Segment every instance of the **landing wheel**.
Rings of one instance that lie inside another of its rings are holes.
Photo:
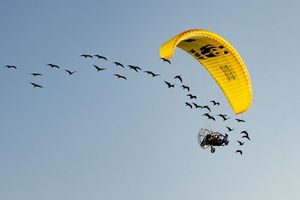
[[[215,148],[213,147],[211,147],[211,153],[214,153],[215,152]]]

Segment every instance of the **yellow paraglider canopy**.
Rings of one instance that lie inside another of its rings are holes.
[[[201,63],[207,70],[215,80],[220,87],[227,98],[233,110],[237,115],[248,110],[251,104],[252,98],[252,88],[250,78],[248,72],[244,63],[237,51],[224,39],[220,36],[212,32],[204,30],[189,30],[177,35],[161,46],[160,53],[161,58],[170,59],[173,55],[174,51],[177,46],[191,55]]]

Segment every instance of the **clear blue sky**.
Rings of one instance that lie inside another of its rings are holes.
[[[226,199],[265,200],[299,199],[300,176],[299,113],[300,109],[298,53],[300,49],[299,5],[297,1],[198,1],[102,1],[74,1],[68,0],[38,1],[2,0],[0,8],[0,94],[0,199],[11,200],[80,200],[84,199],[95,200],[103,199],[108,200],[151,200],[155,199],[172,200]],[[221,111],[234,116],[220,90],[202,67],[189,55],[177,49],[171,65],[161,62],[159,55],[159,46],[178,33],[188,29],[205,29],[215,32],[227,39],[239,52],[247,65],[253,85],[253,103],[251,109],[240,117],[248,120],[245,125],[228,124],[239,131],[247,129],[253,139],[243,147],[243,156],[234,153],[237,147],[238,132],[231,135],[231,142],[227,148],[219,148],[214,154],[200,148],[197,142],[197,132],[202,126],[224,131],[224,125],[207,123],[199,112],[187,109],[184,105],[186,98],[181,88],[167,89],[162,81],[172,80],[174,75],[181,74],[201,103],[207,102],[211,99],[218,99],[222,104]],[[160,78],[152,79],[142,73],[138,75],[132,71],[115,67],[113,61],[137,65],[161,74]],[[54,63],[65,69],[78,70],[74,76],[69,76],[62,70],[50,70],[46,63]],[[79,58],[81,53],[100,54],[106,56],[110,61]],[[45,89],[33,89],[28,81],[33,81],[44,85]],[[93,63],[108,68],[101,74],[95,72]],[[127,76],[128,81],[116,80],[113,73],[120,73]],[[45,76],[32,78],[30,72],[41,72]],[[1,66],[17,65],[18,70],[7,70]]]

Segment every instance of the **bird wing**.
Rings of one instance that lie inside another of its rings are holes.
[[[154,72],[150,72],[148,73],[154,77],[155,75],[155,73]]]
[[[190,103],[186,102],[185,102],[187,106],[190,106],[188,107],[192,108],[192,105]]]
[[[171,61],[167,59],[163,58],[163,61],[165,61],[169,63],[170,65],[171,63]]]
[[[243,136],[241,137],[243,138],[245,138],[249,140],[251,139],[247,136],[249,135],[245,135]]]
[[[202,107],[205,108],[211,112],[210,108],[207,106]]]
[[[43,88],[42,86],[32,82],[30,82],[34,87],[38,87]]]
[[[96,65],[93,65],[99,72],[100,68]]]
[[[151,74],[151,72],[149,71],[143,71],[146,72],[144,73]]]
[[[248,136],[248,132],[246,131],[242,131],[241,134],[244,134]]]
[[[240,150],[236,150],[236,153],[240,153],[242,156],[242,151]]]

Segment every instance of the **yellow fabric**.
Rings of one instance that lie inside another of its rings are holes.
[[[177,35],[161,46],[160,53],[161,58],[170,59],[173,55],[174,51],[177,46],[191,55],[201,63],[215,80],[220,87],[227,98],[234,112],[238,114],[245,112],[250,108],[252,100],[252,90],[251,81],[248,72],[244,63],[237,51],[224,39],[220,36],[212,32],[204,30],[189,30]]]

